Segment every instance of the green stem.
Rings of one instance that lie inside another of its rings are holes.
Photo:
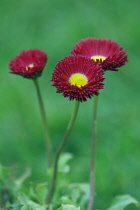
[[[35,86],[38,98],[40,109],[42,119],[45,133],[46,143],[47,158],[48,162],[48,167],[51,168],[52,162],[52,150],[51,143],[49,135],[47,122],[45,110],[42,98],[40,89],[38,81],[38,79],[34,79],[33,81],[34,81]]]
[[[54,164],[54,168],[52,181],[50,187],[50,188],[46,202],[48,204],[48,208],[46,209],[48,209],[54,194],[56,186],[57,176],[58,166],[58,162],[61,152],[63,149],[68,139],[68,137],[74,125],[78,112],[80,102],[76,101],[75,104],[74,110],[69,123],[66,131],[62,140],[58,149],[56,153]]]
[[[94,167],[95,151],[96,135],[96,124],[97,114],[98,100],[98,96],[95,96],[94,99],[93,108],[93,112],[92,127],[92,136],[91,149],[91,153],[90,168],[90,194],[88,204],[87,210],[92,210],[94,199],[94,190],[95,192],[94,187]]]

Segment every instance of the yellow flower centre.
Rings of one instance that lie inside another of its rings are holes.
[[[26,67],[27,72],[28,70],[33,68],[34,66],[34,64],[30,64],[27,66]]]
[[[85,86],[88,82],[88,80],[86,76],[82,74],[78,73],[74,74],[70,77],[69,81],[71,83],[69,84],[76,86],[80,88],[80,87]]]
[[[107,58],[105,56],[101,56],[97,55],[96,56],[92,56],[91,59],[93,59],[95,61],[99,60],[103,61]]]

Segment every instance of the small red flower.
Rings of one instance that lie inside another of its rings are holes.
[[[24,76],[26,78],[31,78],[40,75],[40,74],[43,70],[48,59],[47,56],[47,54],[42,51],[38,49],[32,49],[30,50],[26,50],[22,52],[16,57],[11,60],[9,65],[11,70],[13,70],[9,73],[18,74]]]
[[[78,43],[77,42],[72,51],[73,56],[74,55],[81,55],[86,56],[96,61],[101,63],[103,70],[112,70],[117,71],[116,67],[117,68],[122,66],[128,61],[127,58],[126,52],[117,42],[107,39],[99,39],[91,38],[81,39]]]
[[[87,100],[87,98],[91,98],[95,95],[99,95],[99,89],[103,89],[103,85],[102,81],[104,80],[103,75],[104,74],[102,69],[100,65],[89,58],[84,56],[75,56],[71,55],[64,58],[63,60],[59,61],[54,70],[54,72],[52,76],[52,81],[55,83],[51,86],[55,86],[57,88],[57,92],[59,93],[63,93],[63,96],[68,98],[69,100],[73,100],[75,99],[81,102]]]

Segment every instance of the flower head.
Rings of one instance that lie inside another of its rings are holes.
[[[47,56],[47,54],[42,51],[38,49],[30,49],[32,50],[27,50],[23,51],[16,57],[11,60],[9,65],[11,70],[10,74],[11,73],[18,74],[23,76],[27,78],[31,78],[40,75],[40,74],[43,70],[48,59]]]
[[[118,69],[115,69],[122,66],[128,61],[127,58],[126,52],[117,42],[107,39],[99,39],[91,38],[81,39],[78,43],[77,42],[72,51],[73,56],[74,55],[81,55],[86,56],[100,63],[101,63],[103,70],[112,70],[116,71]]]
[[[95,95],[99,95],[99,89],[103,89],[103,85],[102,81],[104,80],[103,75],[104,74],[102,69],[100,65],[89,58],[79,55],[80,56],[75,56],[71,55],[64,58],[63,60],[59,61],[54,70],[54,72],[52,78],[53,83],[54,82],[53,87],[54,85],[57,89],[58,94],[59,93],[63,93],[63,96],[68,98],[69,100],[73,100],[75,99],[81,102],[87,100],[87,98],[91,98]]]

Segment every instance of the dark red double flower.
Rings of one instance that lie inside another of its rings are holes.
[[[12,73],[16,74],[21,75],[27,78],[31,78],[40,75],[43,70],[48,59],[47,56],[47,54],[42,51],[38,49],[33,49],[29,50],[26,50],[22,52],[16,57],[11,60],[9,65]]]
[[[59,61],[54,70],[52,81],[54,82],[53,87],[54,85],[57,89],[58,94],[59,93],[63,93],[63,96],[68,98],[69,100],[73,100],[75,99],[81,102],[87,100],[87,98],[91,98],[95,95],[99,95],[99,89],[103,89],[103,79],[104,81],[103,74],[104,74],[102,69],[100,65],[89,58],[81,55],[75,56],[71,55],[64,58],[63,60]]]
[[[117,69],[118,68],[122,66],[128,61],[127,58],[126,52],[117,42],[107,39],[101,39],[89,38],[85,38],[87,39],[83,39],[78,42],[77,42],[72,51],[72,54],[75,55],[81,55],[86,56],[94,60],[94,61],[98,61],[101,65],[104,71],[105,70],[112,70],[116,71]]]

